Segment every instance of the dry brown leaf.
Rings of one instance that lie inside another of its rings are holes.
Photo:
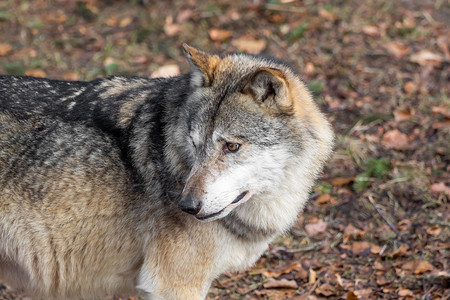
[[[348,291],[346,299],[349,300],[358,300],[358,298],[354,292],[355,291]]]
[[[440,183],[435,183],[430,186],[431,191],[437,193],[444,193],[450,196],[450,188],[443,182],[438,182]]]
[[[290,280],[284,279],[284,278],[279,280],[271,278],[268,279],[268,280],[263,286],[268,289],[271,288],[290,288],[297,289],[298,287],[298,285],[296,281],[294,280]]]
[[[348,225],[347,225],[344,231],[343,237],[343,241],[344,243],[348,243],[351,240],[361,237],[365,234],[365,232],[355,227],[351,224],[350,224]]]
[[[183,10],[179,13],[178,14],[176,18],[176,22],[180,24],[181,23],[183,23],[187,21],[191,18],[193,14],[193,10],[188,8]]]
[[[434,106],[436,107],[432,107],[432,112],[435,113],[440,114],[448,118],[450,118],[450,108],[443,106]]]
[[[318,10],[318,12],[319,16],[320,16],[330,21],[335,21],[337,19],[336,15],[326,10],[321,8],[321,9]]]
[[[427,233],[430,235],[435,236],[439,236],[440,232],[441,234],[442,228],[436,225],[434,226],[433,226],[427,229]]]
[[[358,298],[368,297],[372,292],[372,289],[368,288],[366,289],[355,290],[354,293]]]
[[[119,27],[121,27],[122,28],[127,26],[131,24],[133,20],[132,17],[126,17],[122,19],[121,19],[119,23]]]
[[[370,252],[371,244],[365,241],[357,241],[352,243],[351,250],[354,255],[368,255]]]
[[[356,177],[354,176],[350,177],[339,177],[331,180],[332,185],[337,186],[341,186],[346,185],[354,181]]]
[[[105,20],[105,24],[112,27],[116,26],[118,22],[118,20],[116,16],[113,16]]]
[[[329,193],[325,193],[327,194],[323,194],[318,197],[315,202],[318,204],[323,204],[327,203],[330,199],[331,197]]]
[[[403,58],[403,57],[411,51],[410,47],[402,44],[398,42],[393,41],[385,44],[384,45],[385,49],[391,54],[395,57],[399,59]]]
[[[170,36],[175,36],[180,30],[180,25],[172,23],[173,24],[165,24],[164,27],[164,31],[167,36],[172,37]]]
[[[376,38],[380,37],[380,30],[377,26],[371,25],[367,25],[362,28],[363,33],[372,37]]]
[[[306,74],[310,75],[315,73],[315,67],[311,62],[307,62],[305,65],[305,67],[303,71]]]
[[[331,285],[327,283],[324,283],[315,289],[316,294],[320,294],[325,296],[327,297],[337,295],[336,289]]]
[[[448,48],[449,41],[447,36],[439,36],[437,39],[437,43],[439,47],[440,47],[446,58],[446,59],[450,59],[450,55],[449,46]]]
[[[411,226],[412,225],[412,221],[409,219],[403,219],[398,222],[397,227],[399,230],[404,231],[408,230]]]
[[[265,49],[266,45],[266,41],[261,39],[262,40],[258,40],[244,36],[232,41],[231,44],[241,51],[244,51],[251,54],[258,54],[262,52]]]
[[[314,284],[316,282],[317,278],[316,272],[311,268],[309,270],[309,284]]]
[[[433,123],[432,126],[433,129],[440,129],[445,128],[450,126],[450,119],[447,120],[441,121],[440,121]]]
[[[376,280],[376,283],[381,286],[386,285],[392,282],[392,281],[388,279],[384,276],[378,276]]]
[[[405,256],[407,251],[409,247],[407,245],[403,244],[397,249],[393,250],[390,254],[390,256],[395,257],[393,258],[398,257]]]
[[[381,143],[385,148],[389,149],[404,150],[408,149],[410,145],[407,136],[403,133],[396,129],[388,131],[384,134]]]
[[[0,43],[0,56],[4,56],[9,54],[11,52],[12,48],[13,47],[9,44],[5,43]]]
[[[80,78],[78,74],[74,72],[68,72],[64,74],[63,75],[63,79],[66,80],[72,81],[76,81],[80,80]]]
[[[26,71],[25,70],[25,75],[29,76],[40,77],[46,77],[46,73],[43,70],[39,69],[31,69]]]
[[[441,55],[434,53],[428,50],[423,50],[411,55],[410,60],[413,62],[417,63],[422,66],[430,65],[440,67],[444,59]]]
[[[265,277],[270,278],[275,278],[281,276],[282,274],[286,274],[294,270],[298,272],[304,269],[303,268],[300,262],[297,261],[290,264],[287,264],[281,267],[280,267],[273,269],[262,269],[260,273],[264,275]]]
[[[231,37],[232,33],[232,31],[212,28],[208,32],[211,39],[211,40],[216,41],[222,41],[227,39]]]
[[[328,223],[321,220],[320,220],[316,223],[310,223],[305,225],[305,231],[306,231],[308,235],[313,236],[321,234],[325,232],[327,228]]]
[[[151,78],[166,77],[164,78],[170,77],[177,76],[180,74],[180,70],[178,66],[179,65],[171,64],[170,65],[166,65],[161,67],[156,70],[151,74]]]
[[[415,84],[411,81],[407,81],[404,85],[403,87],[406,93],[409,94],[413,93],[417,88],[416,89],[416,84]]]
[[[393,112],[395,120],[395,121],[399,122],[406,121],[410,120],[412,116],[411,110],[409,109],[397,109]]]
[[[421,261],[416,269],[415,268],[414,274],[417,275],[423,274],[431,271],[434,270],[434,266],[432,265],[427,261]]]
[[[383,248],[375,244],[371,244],[370,252],[373,254],[380,254],[380,253],[382,249]]]
[[[398,291],[398,295],[402,297],[414,297],[414,293],[411,290],[403,288],[399,288]]]
[[[114,64],[115,62],[114,58],[110,57],[106,57],[103,62],[103,66],[105,67],[109,65]]]

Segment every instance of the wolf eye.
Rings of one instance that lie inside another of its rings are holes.
[[[227,142],[228,143],[225,143],[224,151],[227,153],[234,153],[238,151],[240,147],[240,144],[235,143],[231,143]]]

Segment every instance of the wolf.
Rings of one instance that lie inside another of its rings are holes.
[[[71,82],[21,76],[0,76],[0,281],[31,296],[59,299],[91,299],[105,295],[145,294],[148,299],[204,299],[213,279],[225,272],[241,270],[253,264],[273,239],[289,229],[306,203],[311,188],[332,150],[333,142],[332,129],[299,76],[287,64],[272,58],[240,54],[217,56],[184,44],[183,48],[191,69],[189,73],[172,78],[112,77],[85,82]]]

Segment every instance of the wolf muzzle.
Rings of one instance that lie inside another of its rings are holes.
[[[200,211],[201,207],[201,202],[199,198],[189,193],[190,194],[183,195],[179,201],[178,203],[178,207],[183,211],[190,214],[195,215]]]

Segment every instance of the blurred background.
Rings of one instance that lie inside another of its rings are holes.
[[[214,299],[448,299],[450,294],[450,181],[449,177],[450,145],[450,1],[442,0],[337,0],[202,1],[98,0],[0,0],[0,73],[70,80],[88,80],[111,75],[174,76],[190,70],[180,47],[183,42],[220,55],[237,52],[274,56],[285,60],[302,76],[335,129],[337,136],[335,153],[314,189],[309,203],[293,229],[275,242],[253,268],[244,272],[224,275],[215,281],[208,297]],[[10,291],[0,284],[0,299],[22,299],[22,295]]]

